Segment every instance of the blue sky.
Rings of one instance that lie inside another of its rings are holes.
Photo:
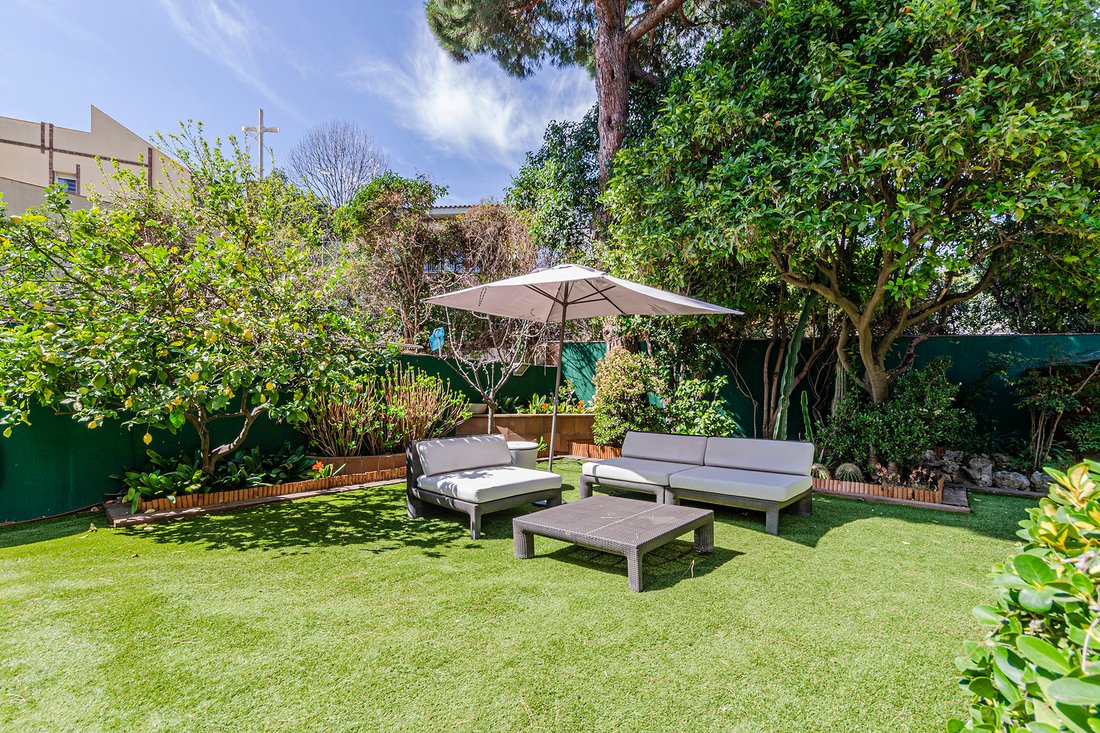
[[[500,196],[528,150],[537,147],[548,120],[579,118],[595,99],[592,81],[582,69],[551,69],[525,80],[511,79],[486,58],[459,65],[444,56],[428,33],[420,0],[364,1],[212,0],[3,0],[0,44],[0,115],[88,129],[88,104],[94,104],[142,136],[174,129],[181,119],[203,120],[211,135],[239,134],[241,125],[254,124],[258,108],[263,105],[267,123],[282,130],[266,139],[278,160],[310,125],[332,119],[353,120],[368,130],[390,157],[392,167],[404,174],[423,172],[450,189],[448,203],[471,203]]]

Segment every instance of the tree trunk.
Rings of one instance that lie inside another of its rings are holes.
[[[597,157],[601,190],[609,177],[611,160],[621,145],[625,135],[625,127],[629,109],[629,87],[630,83],[629,44],[626,29],[626,18],[627,4],[624,0],[596,0],[595,5],[597,25],[594,45],[599,118],[598,119],[599,147]]]

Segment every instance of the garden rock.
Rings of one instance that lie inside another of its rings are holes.
[[[1030,481],[1031,485],[1034,490],[1043,492],[1045,493],[1049,491],[1049,487],[1052,482],[1049,476],[1041,471],[1036,471],[1031,474]]]
[[[1013,463],[1012,457],[1002,453],[992,453],[992,459],[996,467],[1010,467]]]
[[[987,457],[983,456],[973,456],[968,463],[964,470],[977,484],[984,486],[991,486],[993,482],[993,461]]]
[[[1031,486],[1031,480],[1024,474],[1012,471],[999,471],[993,474],[993,482],[999,488],[1021,491],[1029,490]]]

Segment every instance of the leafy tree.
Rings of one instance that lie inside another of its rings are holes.
[[[1097,17],[1089,0],[965,5],[953,0],[873,3],[862,0],[776,0],[713,46],[698,67],[676,82],[649,141],[620,152],[606,198],[616,244],[608,249],[621,267],[638,270],[653,261],[717,273],[732,259],[768,263],[786,284],[818,293],[843,314],[837,356],[850,371],[849,346],[862,364],[862,383],[877,404],[888,399],[892,383],[911,365],[921,336],[951,307],[985,290],[998,273],[1031,254],[1035,282],[1060,292],[1096,295],[1100,256],[1096,196],[1100,143],[1096,96],[1100,88],[1100,55],[1096,54]],[[887,368],[887,359],[899,336],[918,332],[897,368]]]
[[[201,143],[196,156],[177,151],[192,173],[175,189],[148,189],[143,181],[122,175],[118,184],[127,192],[110,207],[71,212],[66,196],[57,189],[49,190],[45,209],[18,217],[0,216],[0,281],[0,425],[9,436],[14,426],[28,422],[33,403],[70,414],[93,430],[109,418],[146,428],[145,443],[152,442],[151,428],[175,432],[187,425],[199,436],[202,471],[212,475],[219,460],[238,450],[261,415],[296,422],[304,417],[306,389],[320,381],[381,361],[373,333],[333,297],[335,278],[312,267],[302,243],[312,234],[311,200],[276,178],[258,181],[245,153],[233,144],[228,154],[217,144]],[[221,421],[233,425],[233,437],[219,446],[211,431]]]
[[[707,37],[741,11],[741,4],[720,0],[666,0],[638,2],[631,0],[536,0],[518,3],[513,0],[430,0],[425,4],[428,23],[441,46],[453,57],[462,62],[477,54],[487,54],[508,73],[523,78],[547,63],[563,66],[580,65],[594,71],[600,113],[597,122],[600,142],[597,161],[601,181],[606,180],[612,158],[625,137],[632,81],[656,82],[663,78],[668,68],[683,63]]]
[[[443,222],[433,219],[429,211],[447,190],[424,177],[406,178],[389,171],[362,187],[350,203],[338,210],[335,216],[337,233],[352,241],[350,277],[361,300],[381,312],[392,310],[401,322],[401,340],[408,345],[423,345],[426,341],[425,329],[433,307],[422,301],[431,295],[530,270],[535,264],[535,251],[525,225],[509,206],[488,202],[472,207],[459,217]]]
[[[598,162],[599,138],[597,127],[598,106],[593,106],[580,121],[553,121],[548,125],[540,148],[527,154],[525,161],[509,187],[505,201],[524,212],[534,241],[542,253],[565,260],[584,262],[593,260],[592,243],[602,231],[603,222],[597,210],[601,185]],[[628,144],[642,140],[649,132],[652,121],[659,111],[668,84],[642,84],[631,91],[624,143]]]
[[[422,332],[432,307],[422,301],[431,294],[431,282],[426,273],[433,267],[438,267],[447,257],[445,242],[429,213],[437,199],[446,194],[446,188],[433,183],[425,176],[406,178],[392,172],[386,172],[362,187],[348,204],[337,210],[334,218],[337,235],[344,239],[354,241],[350,274],[364,302],[393,311],[399,319],[403,344],[417,344],[424,340]]]
[[[560,258],[564,261],[583,261],[589,252],[594,233],[595,205],[600,190],[596,157],[598,145],[594,110],[590,110],[580,122],[551,122],[546,129],[542,146],[536,151],[530,152],[508,189],[505,201],[524,212],[531,236],[537,247],[551,258]]]

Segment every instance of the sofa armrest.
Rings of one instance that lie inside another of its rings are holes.
[[[417,488],[417,480],[423,473],[423,469],[416,446],[418,441],[410,441],[406,449],[406,478],[407,490],[411,490]]]

